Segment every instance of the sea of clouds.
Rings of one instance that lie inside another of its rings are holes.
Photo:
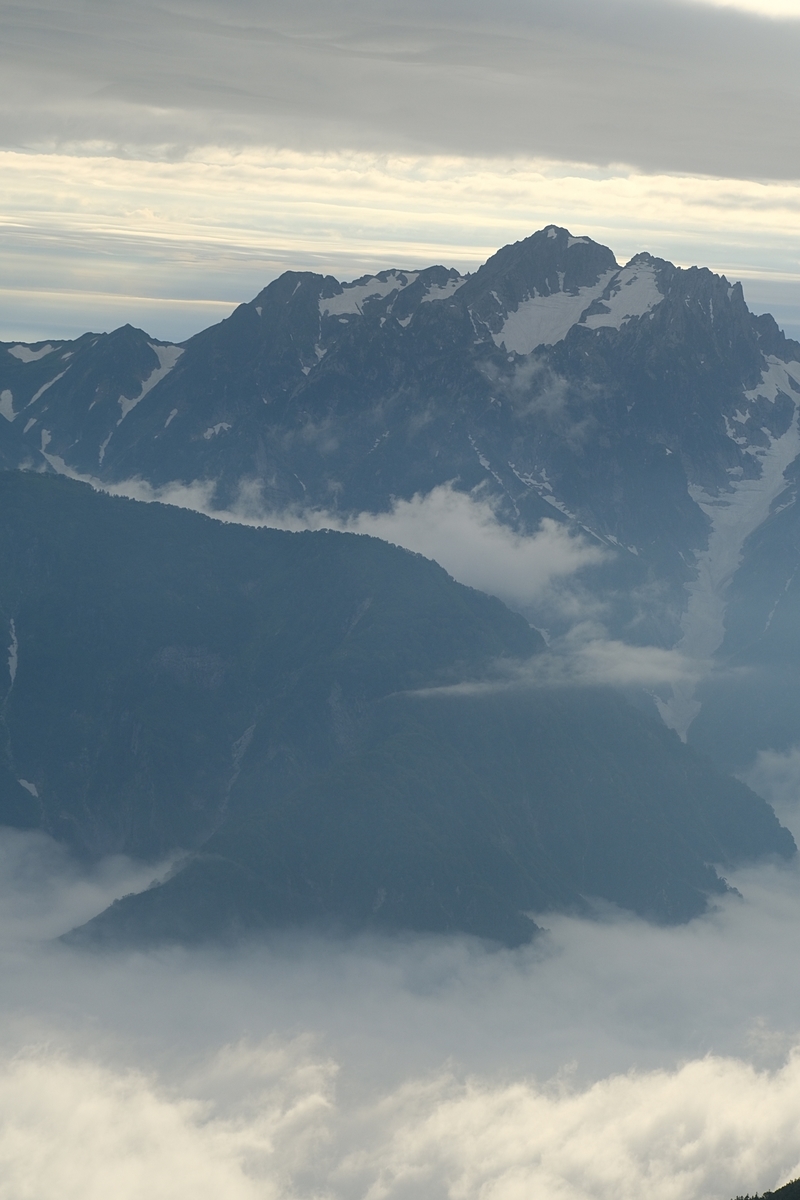
[[[349,1200],[513,1200],[535,1196],[567,1200],[720,1200],[777,1186],[800,1173],[800,872],[796,866],[762,865],[731,878],[741,895],[731,895],[706,916],[680,928],[659,928],[610,909],[589,920],[551,914],[538,917],[548,931],[530,947],[509,951],[464,938],[334,939],[282,935],[230,949],[93,953],[67,948],[53,939],[125,892],[140,889],[166,868],[113,859],[87,871],[43,835],[5,830],[0,842],[0,1196],[28,1200],[312,1199]],[[783,801],[782,818],[797,824],[800,752],[761,759],[757,767],[762,790]]]

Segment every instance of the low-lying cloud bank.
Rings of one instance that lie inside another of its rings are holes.
[[[48,940],[94,903],[104,904],[112,891],[144,885],[149,873],[118,860],[87,877],[43,836],[0,831],[0,1144],[0,1195],[39,1200],[220,1200],[384,1200],[515,1200],[540,1195],[562,1200],[719,1200],[776,1186],[800,1172],[800,961],[791,951],[800,915],[800,874],[795,868],[761,867],[733,878],[745,898],[729,897],[710,915],[681,928],[660,929],[611,911],[593,921],[545,915],[550,933],[525,950],[496,952],[466,938],[355,939],[348,941],[275,937],[239,949],[98,955],[70,951]]]
[[[527,1081],[499,1085],[445,1074],[409,1081],[374,1104],[346,1109],[337,1104],[328,1065],[311,1057],[301,1045],[237,1045],[204,1064],[207,1081],[242,1088],[242,1094],[222,1105],[178,1093],[159,1078],[132,1071],[116,1072],[91,1061],[39,1049],[17,1056],[0,1068],[0,1162],[12,1195],[48,1200],[140,1200],[220,1200],[261,1200],[303,1196],[390,1198],[483,1197],[500,1200],[546,1195],[550,1200],[703,1198],[736,1194],[744,1186],[787,1179],[800,1171],[800,1050],[778,1072],[758,1071],[738,1060],[708,1057],[669,1072],[617,1075],[582,1091],[544,1089]]]

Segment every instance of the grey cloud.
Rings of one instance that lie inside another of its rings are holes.
[[[37,6],[5,5],[0,16],[4,81],[0,102],[7,147],[95,142],[125,152],[176,153],[205,142],[326,147],[345,145],[387,151],[537,155],[602,164],[622,161],[650,170],[674,170],[742,177],[800,177],[798,60],[800,22],[770,20],[732,10],[654,0],[501,0],[489,10],[475,1],[422,3],[305,0],[297,3],[211,2],[128,4],[50,0]]]

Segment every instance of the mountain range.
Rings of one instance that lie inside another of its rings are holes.
[[[800,740],[800,540],[795,499],[800,468],[800,346],[747,308],[741,286],[702,268],[683,269],[643,253],[621,267],[608,248],[553,225],[497,253],[469,277],[444,267],[384,271],[352,282],[288,271],[226,320],[176,346],[129,327],[68,341],[0,344],[3,588],[0,603],[15,666],[3,713],[6,819],[43,826],[82,853],[190,854],[169,881],[97,918],[91,936],[196,936],[202,928],[244,925],[304,919],[467,930],[515,942],[532,928],[524,913],[603,899],[667,921],[691,916],[722,883],[708,864],[794,850],[764,804],[724,772],[745,770],[760,750],[787,750]],[[131,484],[198,489],[213,510],[338,519],[383,511],[445,485],[490,503],[497,520],[525,537],[547,517],[603,554],[578,577],[610,640],[675,653],[703,668],[696,674],[657,682],[634,697],[606,689],[510,684],[501,664],[530,662],[547,650],[531,622],[554,637],[569,631],[575,605],[530,601],[518,615],[453,583],[439,568],[368,538],[248,529],[106,496],[53,474],[91,481],[95,488]]]

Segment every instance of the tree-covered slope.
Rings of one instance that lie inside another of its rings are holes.
[[[604,898],[660,920],[687,920],[723,885],[710,865],[769,853],[792,854],[795,846],[768,806],[736,782],[716,773],[668,730],[636,712],[613,693],[590,689],[512,688],[497,683],[497,659],[523,659],[544,651],[539,635],[498,601],[456,583],[434,563],[374,539],[326,532],[296,534],[221,524],[196,514],[108,497],[69,480],[10,471],[0,477],[0,620],[8,635],[8,672],[2,694],[3,816],[8,823],[42,827],[87,856],[123,852],[150,858],[179,848],[191,852],[181,871],[160,887],[117,904],[90,926],[94,937],[195,939],[286,922],[467,931],[516,943],[533,929],[523,913]]]
[[[735,1200],[800,1200],[800,1179],[796,1179],[772,1191],[767,1191],[758,1196],[738,1196]]]

